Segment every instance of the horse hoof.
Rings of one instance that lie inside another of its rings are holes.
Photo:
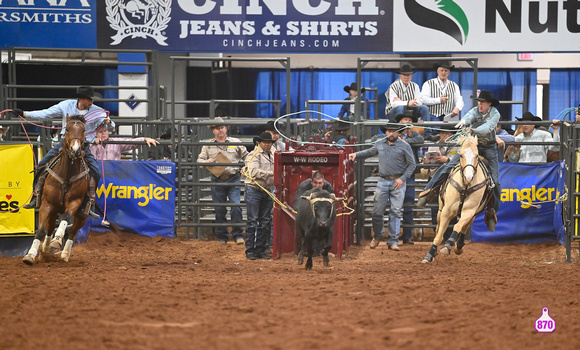
[[[434,257],[430,254],[432,253],[427,253],[427,255],[425,256],[421,262],[421,263],[425,264],[427,263],[431,263],[434,259]]]
[[[23,263],[27,264],[28,265],[33,265],[35,262],[35,257],[31,254],[27,254],[23,259]]]
[[[425,264],[430,263],[430,261],[424,258],[421,262],[421,263]]]
[[[450,255],[451,251],[451,247],[447,245],[446,245],[439,251],[443,254],[446,255]]]
[[[456,255],[461,255],[463,253],[463,249],[459,249],[455,248],[454,251]]]
[[[57,239],[53,239],[50,244],[50,248],[54,249],[55,250],[60,251],[62,246],[62,241],[61,241]]]

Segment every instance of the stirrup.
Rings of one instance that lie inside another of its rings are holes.
[[[90,200],[86,205],[85,214],[91,218],[97,219],[101,218],[99,214],[95,213],[92,209],[94,205],[94,201]]]

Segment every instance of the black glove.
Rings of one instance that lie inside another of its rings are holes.
[[[13,109],[12,108],[13,113],[19,116],[24,117],[24,113],[23,110],[19,109],[15,109],[17,108]]]

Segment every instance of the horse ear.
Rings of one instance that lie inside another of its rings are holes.
[[[70,122],[70,117],[67,113],[66,117],[66,121],[67,123]]]
[[[478,143],[478,139],[477,135],[474,136],[475,141],[476,145]]]

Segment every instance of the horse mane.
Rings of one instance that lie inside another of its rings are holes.
[[[469,144],[475,144],[475,146],[477,146],[478,140],[477,136],[469,135],[464,135],[459,138],[459,142],[461,146],[463,146]]]
[[[77,120],[83,122],[81,123],[86,123],[84,116],[80,115],[72,115],[74,116],[69,116],[70,120]]]

